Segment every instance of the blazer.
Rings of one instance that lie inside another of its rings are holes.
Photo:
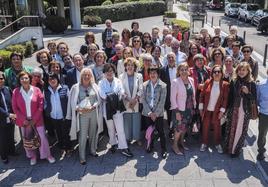
[[[71,89],[72,86],[77,83],[76,74],[76,67],[73,68],[69,70],[68,70],[66,75],[65,82],[69,89]]]
[[[141,97],[143,92],[143,78],[141,74],[139,73],[134,73],[134,84],[132,96],[131,95],[129,88],[128,77],[126,72],[122,74],[119,77],[123,85],[124,90],[127,95],[127,98],[132,98],[132,99],[138,96],[139,97]],[[132,109],[129,108],[129,101],[125,99],[123,100],[126,110],[126,112],[133,112]],[[139,112],[139,104],[138,101],[134,107],[134,112]]]
[[[170,95],[171,108],[169,109],[173,110],[177,109],[180,111],[185,111],[186,106],[187,94],[185,86],[182,79],[179,77],[175,79],[174,79],[171,84],[171,97]],[[196,106],[196,101],[195,94],[196,96],[196,91],[194,83],[194,80],[190,77],[188,77],[188,79],[193,89],[193,95],[194,109]]]
[[[150,105],[151,99],[151,81],[149,80],[143,83],[143,93],[142,98],[143,108],[142,113],[144,116],[148,116],[148,114],[152,112],[156,113],[157,117],[163,117],[164,115],[164,108],[167,91],[166,84],[162,81],[159,79],[156,86],[154,90],[154,106],[152,109]]]
[[[220,81],[219,88],[220,86],[220,94],[216,103],[215,109],[213,113],[212,120],[214,122],[219,122],[218,117],[218,115],[220,111],[224,113],[226,111],[228,103],[229,87],[229,83],[225,81]],[[205,111],[206,113],[210,98],[214,96],[211,96],[211,92],[213,84],[213,79],[210,79],[205,82],[203,91],[201,92],[199,102],[199,109],[203,109],[204,113]],[[204,117],[203,115],[202,117]]]
[[[35,126],[42,126],[44,125],[43,118],[44,98],[43,94],[42,93],[39,88],[32,86],[33,88],[33,94],[31,102],[31,109],[32,119],[34,122]],[[17,87],[13,92],[12,101],[12,107],[14,112],[17,116],[16,121],[16,125],[19,125],[17,126],[22,127],[27,117],[26,106],[24,99],[20,91],[21,87]]]
[[[7,117],[9,117],[10,113],[13,113],[11,104],[12,94],[11,89],[5,86],[0,90],[0,123],[1,121],[0,126],[3,126],[7,124]],[[1,92],[3,93],[7,108],[7,112],[5,109],[4,100],[3,100]]]
[[[167,88],[167,93],[165,101],[165,109],[168,110],[170,109],[170,89],[171,85],[169,73],[169,68],[167,64],[165,67],[164,65],[164,67],[160,69],[160,78],[165,84],[166,82]]]

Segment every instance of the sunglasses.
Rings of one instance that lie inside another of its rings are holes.
[[[250,53],[252,51],[248,50],[244,50],[243,53]]]
[[[132,41],[135,43],[139,43],[141,41],[137,40]]]
[[[222,72],[220,71],[215,70],[214,72],[213,70],[213,74],[220,74]]]
[[[221,53],[216,53],[213,55],[218,56],[216,55],[221,55]]]
[[[88,90],[85,90],[86,96],[86,97],[90,97],[89,96]]]
[[[0,78],[0,80],[4,80],[4,78]]]
[[[194,40],[201,40],[201,38],[197,38]]]

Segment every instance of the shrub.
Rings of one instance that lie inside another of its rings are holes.
[[[190,29],[190,23],[187,21],[185,20],[176,19],[172,20],[172,25],[175,24],[177,24],[181,27],[182,31],[185,31]]]
[[[96,26],[97,24],[101,24],[102,23],[102,19],[98,16],[91,16],[88,15],[84,16],[83,20],[85,25],[86,24],[89,26]]]
[[[105,21],[106,19],[110,19],[113,21],[117,21],[133,19],[152,16],[160,15],[164,15],[163,14],[166,9],[166,7],[165,2],[161,1],[150,1],[148,2],[136,2],[120,3],[111,5],[103,6],[95,6],[85,7],[83,12],[85,17],[85,15],[88,15],[94,16],[96,15],[100,17],[101,17],[102,21]]]
[[[113,4],[111,0],[108,0],[104,1],[101,5],[103,6],[108,5],[112,5]]]
[[[164,17],[171,18],[176,18],[176,13],[171,11],[166,11],[164,15],[166,16]]]
[[[26,57],[30,57],[33,53],[34,49],[33,43],[30,41],[29,41],[25,43],[25,52],[24,56]]]
[[[115,5],[117,3],[129,2],[127,1],[129,0],[114,0]]]
[[[6,68],[9,67],[10,67],[9,60],[10,62],[9,58],[10,60],[10,56],[12,52],[10,51],[4,50],[0,50],[0,56],[2,57]]]
[[[11,45],[6,47],[5,49],[8,51],[13,52],[17,52],[22,54],[23,56],[25,53],[26,47],[24,45],[20,44],[14,44],[16,45]]]
[[[55,33],[62,33],[67,29],[68,25],[67,20],[65,18],[58,16],[48,16],[44,21],[45,26],[50,30]]]

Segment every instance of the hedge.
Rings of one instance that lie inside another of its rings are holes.
[[[175,24],[177,24],[181,27],[182,31],[185,31],[190,29],[190,23],[188,21],[177,19],[175,19],[171,21],[172,25]]]
[[[133,19],[152,16],[163,15],[166,10],[166,6],[164,1],[152,1],[147,2],[134,2],[120,3],[111,5],[101,6],[93,6],[85,7],[83,11],[83,17],[87,15],[94,16],[98,16],[102,19],[103,23],[106,19],[110,19],[113,21],[117,21]]]
[[[5,66],[5,67],[9,67],[10,56],[12,52],[11,51],[3,50],[5,49],[1,50],[0,51],[0,55],[3,59]]]

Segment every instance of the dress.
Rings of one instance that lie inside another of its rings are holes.
[[[182,119],[181,121],[176,120],[176,114],[175,114],[177,111],[173,112],[173,123],[177,132],[186,132],[190,124],[191,124],[194,113],[194,108],[193,93],[193,89],[191,85],[192,84],[185,84],[187,95],[185,111],[178,111],[181,115]]]

